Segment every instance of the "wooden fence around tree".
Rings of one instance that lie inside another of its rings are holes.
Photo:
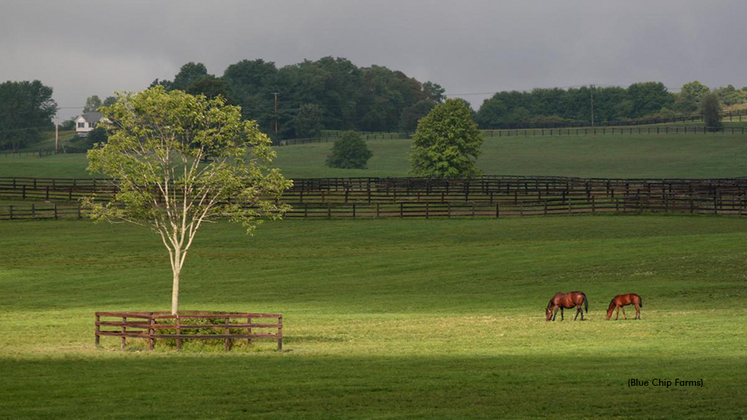
[[[95,345],[99,348],[101,336],[119,337],[122,350],[127,346],[127,338],[141,338],[147,341],[149,350],[154,350],[156,340],[175,340],[176,350],[181,350],[183,340],[223,340],[225,350],[230,351],[232,344],[237,340],[245,339],[250,345],[254,339],[269,338],[277,341],[277,350],[282,351],[283,329],[283,316],[279,314],[210,312],[200,311],[186,311],[173,315],[169,312],[95,312]],[[257,319],[277,319],[276,323],[256,322]]]

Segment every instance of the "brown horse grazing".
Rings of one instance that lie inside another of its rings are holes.
[[[573,291],[575,292],[563,293],[558,292],[550,300],[547,307],[545,309],[547,321],[555,321],[558,309],[561,311],[561,322],[564,318],[563,309],[576,307],[577,311],[574,319],[575,321],[580,313],[582,322],[584,319],[582,308],[582,304],[584,305],[584,309],[588,314],[588,301],[585,294],[583,292]]]
[[[610,303],[607,313],[606,319],[609,320],[611,317],[614,310],[617,309],[617,312],[615,320],[617,320],[619,317],[620,308],[622,308],[625,319],[627,319],[624,308],[624,306],[632,304],[634,305],[636,310],[636,314],[635,319],[640,319],[640,307],[642,307],[642,298],[638,294],[630,293],[628,294],[618,295],[613,298]]]

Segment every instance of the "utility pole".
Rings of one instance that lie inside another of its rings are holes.
[[[590,84],[591,100],[591,126],[594,127],[594,88],[595,88],[593,84],[591,86]]]
[[[59,137],[59,117],[57,113],[55,116],[55,153],[58,153]]]
[[[278,92],[273,92],[274,96],[274,106],[275,120],[274,131],[277,137],[278,129]]]

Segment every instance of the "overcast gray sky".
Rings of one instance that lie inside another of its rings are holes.
[[[413,0],[342,1],[338,0],[210,0],[149,1],[127,0],[0,0],[0,81],[38,79],[54,88],[54,96],[60,107],[82,107],[87,97],[94,94],[104,98],[116,90],[141,90],[156,78],[171,80],[181,65],[190,61],[203,62],[212,74],[221,75],[227,66],[243,59],[263,58],[280,66],[325,56],[346,57],[359,66],[377,64],[401,71],[422,81],[431,80],[446,88],[448,95],[541,87],[567,87],[593,83],[624,86],[637,81],[661,81],[673,89],[688,81],[698,80],[712,87],[730,84],[740,87],[747,85],[747,55],[743,46],[747,33],[747,2],[740,0],[525,0],[521,1],[481,0],[435,1]],[[477,108],[488,94],[463,96]],[[64,109],[60,115],[66,119],[79,111]]]

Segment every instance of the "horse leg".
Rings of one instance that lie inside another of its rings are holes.
[[[561,321],[565,320],[564,319],[564,308],[562,307],[560,308],[561,314]]]
[[[636,312],[636,319],[641,319],[640,316],[640,308],[638,304],[636,302],[635,306]]]
[[[578,307],[578,311],[581,315],[581,319],[583,322],[584,318],[584,315],[583,310],[580,304]]]
[[[615,320],[618,320],[619,318],[620,307],[618,305],[616,308],[616,316]]]
[[[555,321],[556,320],[556,316],[558,311],[558,309],[556,306],[553,313],[552,321]]]
[[[575,321],[576,321],[578,317],[579,313],[578,307],[575,315],[574,320]]]
[[[623,305],[622,309],[624,317],[624,319],[628,320],[627,319],[627,316],[626,316],[624,307]]]

